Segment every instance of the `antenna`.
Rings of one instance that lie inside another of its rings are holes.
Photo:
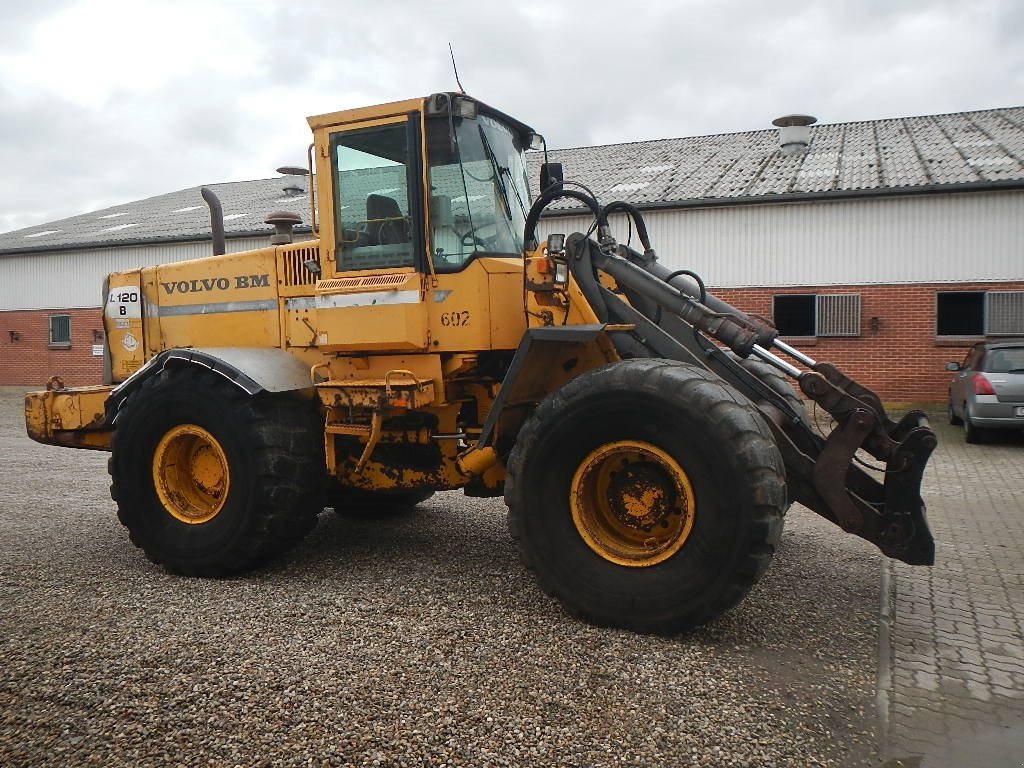
[[[449,42],[449,47],[453,69],[455,76],[456,82],[458,86],[460,93],[465,94],[465,91],[459,79],[458,73],[457,69],[453,50],[451,42]]]

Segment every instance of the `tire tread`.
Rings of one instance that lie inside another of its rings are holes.
[[[660,359],[634,359],[596,369],[576,378],[542,401],[521,429],[506,466],[505,499],[509,509],[508,528],[524,566],[534,573],[544,593],[559,598],[571,613],[592,623],[620,626],[644,632],[675,633],[703,624],[737,605],[764,573],[772,558],[781,535],[786,504],[785,470],[772,434],[754,405],[715,375],[697,367]],[[713,438],[725,443],[725,451],[746,457],[749,468],[742,483],[749,488],[752,510],[742,554],[727,579],[727,585],[702,605],[688,611],[661,616],[636,615],[625,610],[611,620],[582,607],[538,560],[538,554],[526,537],[525,516],[529,513],[526,492],[525,464],[532,451],[544,441],[550,429],[578,400],[596,391],[671,391],[675,401],[712,414],[717,431]]]

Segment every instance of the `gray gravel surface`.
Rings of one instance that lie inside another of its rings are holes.
[[[763,582],[729,615],[686,637],[662,638],[591,627],[570,617],[539,589],[517,559],[505,527],[506,509],[500,500],[472,500],[455,493],[439,494],[409,515],[384,521],[346,519],[327,511],[303,546],[263,571],[227,581],[171,577],[134,548],[116,519],[107,491],[106,454],[36,445],[24,437],[20,389],[0,389],[0,766],[364,766],[618,766],[848,766],[873,764],[876,720],[873,707],[880,555],[801,508],[791,510],[779,553]]]

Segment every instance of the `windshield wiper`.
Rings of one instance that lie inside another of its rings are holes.
[[[497,158],[490,145],[482,126],[477,125],[483,147],[486,155],[492,167],[492,172],[501,196],[506,216],[509,222],[512,222],[512,214],[511,207],[502,177],[505,172],[510,174],[508,169],[501,166]]]

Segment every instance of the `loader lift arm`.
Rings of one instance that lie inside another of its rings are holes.
[[[912,565],[934,564],[934,546],[920,492],[921,478],[936,440],[923,411],[910,411],[897,423],[890,420],[877,394],[851,380],[832,364],[815,360],[779,340],[777,330],[762,319],[752,317],[707,292],[700,278],[688,271],[672,271],[658,262],[640,212],[628,203],[614,202],[602,208],[593,200],[585,202],[597,215],[597,238],[576,234],[567,238],[565,254],[569,270],[599,317],[606,322],[633,325],[634,331],[618,334],[617,345],[623,357],[663,357],[701,365],[714,372],[752,399],[765,414],[785,463],[790,496],[848,532],[874,543],[884,554]],[[802,392],[835,419],[836,427],[824,438],[784,398],[709,338],[729,348],[739,359],[757,359],[794,380]],[[644,253],[619,245],[611,235],[607,214],[622,210],[633,218]],[[531,210],[524,235],[527,251],[538,247],[535,230],[541,209],[559,196],[588,197],[583,193],[553,189],[540,196]],[[884,463],[882,482],[858,465],[859,450]],[[608,290],[597,277],[600,271],[614,279],[619,291]]]

